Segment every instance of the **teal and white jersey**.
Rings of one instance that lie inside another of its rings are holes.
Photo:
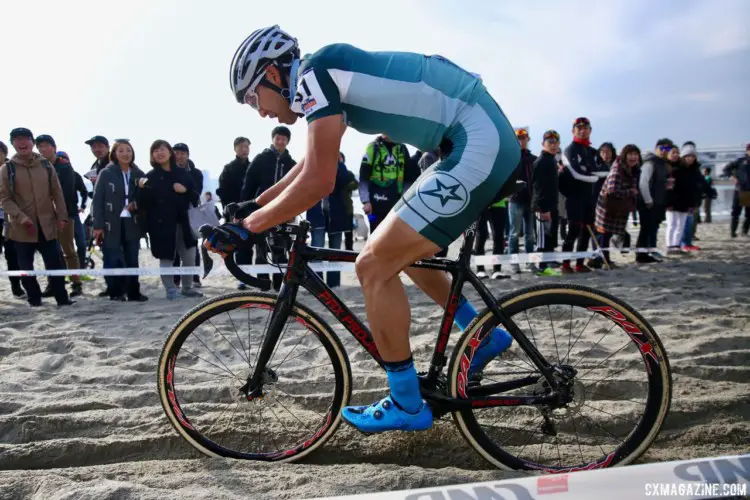
[[[409,144],[423,151],[435,151],[443,138],[450,134],[450,128],[456,124],[460,112],[475,103],[486,90],[479,77],[441,57],[402,52],[367,52],[347,44],[335,44],[324,47],[312,55],[304,57],[299,67],[296,93],[292,106],[293,112],[306,116],[308,123],[325,116],[342,114],[347,125],[365,134],[387,134],[394,142]]]

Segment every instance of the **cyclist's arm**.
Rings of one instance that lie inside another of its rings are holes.
[[[261,206],[265,206],[273,200],[284,190],[289,186],[304,168],[305,160],[303,157],[290,171],[275,184],[265,191],[259,196],[256,198],[256,202]]]
[[[258,233],[294,218],[314,205],[332,192],[335,183],[341,138],[346,128],[340,113],[319,118],[309,124],[307,149],[308,153],[304,166],[280,194],[261,209],[255,212],[245,220],[245,225],[249,230]]]

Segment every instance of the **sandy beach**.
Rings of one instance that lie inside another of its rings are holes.
[[[162,410],[156,385],[157,360],[172,325],[200,299],[166,300],[158,277],[142,278],[142,291],[151,298],[145,304],[112,302],[94,297],[103,287],[103,278],[85,283],[86,294],[72,307],[57,310],[51,298],[35,311],[12,297],[7,281],[0,294],[0,499],[170,499],[308,498],[507,478],[525,474],[496,470],[464,441],[447,415],[430,431],[410,435],[399,433],[365,437],[343,425],[325,446],[296,464],[275,464],[207,458],[197,453],[173,429]],[[750,239],[730,239],[727,222],[699,226],[701,253],[670,257],[663,264],[638,266],[630,256],[613,255],[622,267],[611,272],[600,271],[564,280],[603,289],[631,304],[654,326],[671,360],[674,386],[672,408],[660,436],[639,462],[650,462],[743,453],[750,445]],[[413,321],[411,337],[419,370],[426,368],[442,311],[412,285],[408,285]],[[385,392],[386,378],[340,325],[336,326],[353,364],[353,403],[368,403]],[[524,273],[510,280],[488,282],[496,296],[521,287],[563,278],[540,278]],[[364,303],[353,274],[345,274],[339,297],[364,318]],[[202,290],[208,298],[236,289],[232,278],[208,277]],[[298,299],[330,321],[332,317],[304,291]],[[155,263],[146,249],[140,258],[145,267]],[[284,429],[270,427],[281,439]]]

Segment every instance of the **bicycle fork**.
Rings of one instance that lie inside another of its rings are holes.
[[[263,396],[263,386],[265,382],[275,381],[276,375],[268,364],[277,346],[284,329],[285,324],[291,313],[295,302],[298,288],[296,284],[289,286],[283,282],[267,328],[264,333],[256,364],[248,378],[247,382],[239,389],[249,401]]]

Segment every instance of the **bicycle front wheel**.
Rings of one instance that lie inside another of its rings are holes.
[[[340,409],[348,403],[351,393],[351,371],[349,361],[341,342],[327,323],[301,303],[294,306],[263,375],[263,397],[247,397],[242,390],[254,368],[277,298],[273,295],[253,292],[223,295],[199,304],[179,321],[168,337],[159,360],[158,388],[162,406],[172,425],[188,443],[205,455],[253,460],[289,462],[300,459],[325,443],[334,433],[340,422]]]
[[[462,435],[484,458],[501,468],[566,472],[628,464],[644,453],[657,436],[670,407],[672,384],[667,355],[657,335],[645,319],[625,303],[607,294],[584,286],[550,284],[519,290],[500,298],[497,303],[550,364],[568,373],[575,373],[572,379],[571,401],[565,405],[506,406],[453,412],[454,419]],[[449,389],[453,398],[469,398],[474,394],[486,394],[494,387],[513,387],[496,396],[543,396],[551,393],[549,385],[529,357],[516,343],[486,366],[479,377],[469,375],[468,368],[476,345],[491,328],[497,326],[507,329],[490,310],[484,309],[467,328],[454,350],[449,369]],[[503,383],[526,380],[516,386]]]

